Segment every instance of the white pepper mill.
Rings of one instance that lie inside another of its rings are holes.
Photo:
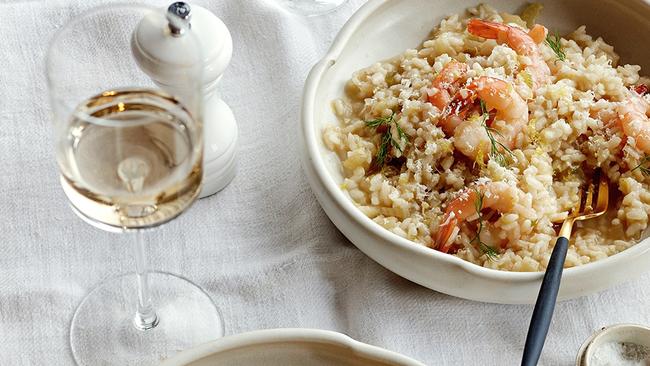
[[[229,31],[225,24],[209,10],[195,5],[191,6],[184,2],[175,2],[168,7],[166,18],[169,24],[162,24],[154,17],[142,19],[132,35],[132,52],[140,68],[162,89],[172,92],[175,85],[174,78],[178,78],[177,70],[182,64],[183,49],[199,46],[204,62],[202,79],[203,91],[204,154],[203,159],[203,187],[199,198],[214,194],[229,184],[235,176],[236,164],[235,154],[237,142],[237,127],[234,115],[229,107],[221,98],[217,88],[222,75],[231,60],[232,52],[232,39]],[[191,32],[196,42],[187,42],[185,35]]]

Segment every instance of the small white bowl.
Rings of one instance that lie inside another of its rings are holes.
[[[355,366],[359,365],[376,366],[424,366],[423,364],[397,353],[359,342],[337,332],[313,329],[288,329],[280,329],[262,330],[230,336],[213,341],[182,352],[173,357],[162,362],[160,366],[244,366],[253,365],[276,366],[301,366],[305,365],[316,366]]]
[[[339,124],[331,108],[331,102],[344,95],[344,85],[355,71],[401,53],[408,48],[415,48],[425,39],[433,27],[447,15],[464,12],[466,8],[477,4],[479,0],[444,1],[440,0],[370,0],[356,12],[339,33],[326,56],[313,67],[306,82],[303,96],[301,134],[303,165],[314,194],[331,220],[346,237],[368,256],[390,270],[409,280],[438,291],[467,299],[499,303],[534,303],[544,274],[505,272],[484,268],[453,256],[421,246],[384,229],[363,214],[340,188],[342,180],[341,165],[336,155],[324,146],[321,132],[326,125]],[[539,21],[553,31],[569,32],[586,23],[589,34],[603,37],[614,46],[624,62],[642,65],[647,75],[650,70],[650,48],[642,46],[650,33],[650,2],[645,0],[596,1],[586,0],[542,0],[544,8]],[[560,300],[586,295],[640,275],[650,267],[650,240],[646,240],[612,257],[565,271],[559,295]],[[523,0],[490,1],[491,5],[502,11],[516,11],[529,1]]]
[[[641,325],[631,324],[617,324],[604,327],[585,341],[579,350],[576,362],[576,366],[590,366],[592,357],[599,347],[608,342],[626,342],[633,343],[650,348],[650,328]]]

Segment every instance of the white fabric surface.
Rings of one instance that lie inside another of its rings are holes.
[[[217,195],[197,202],[186,214],[150,235],[152,267],[181,274],[203,286],[222,310],[228,334],[275,327],[313,327],[343,332],[358,340],[397,351],[431,365],[518,365],[532,306],[493,305],[457,299],[420,287],[380,267],[349,243],[328,220],[312,194],[301,169],[296,141],[300,98],[307,71],[323,55],[341,25],[364,1],[352,0],[336,12],[314,19],[299,18],[278,8],[271,0],[196,0],[220,16],[229,27],[234,39],[234,58],[221,84],[224,97],[236,114],[240,130],[239,174],[229,187]],[[73,311],[84,295],[102,279],[132,270],[134,265],[126,239],[90,227],[73,215],[59,186],[53,151],[43,63],[47,43],[55,30],[75,14],[101,1],[22,1],[0,0],[0,57],[0,150],[4,168],[0,178],[0,365],[72,365],[67,330]],[[598,294],[558,304],[541,365],[571,365],[581,342],[600,326],[620,322],[650,323],[648,275]]]

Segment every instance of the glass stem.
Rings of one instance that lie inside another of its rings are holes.
[[[146,244],[142,230],[137,230],[134,251],[136,263],[136,271],[138,286],[138,305],[134,320],[135,327],[140,330],[148,330],[156,327],[159,321],[152,304],[149,282],[148,269],[146,250]]]

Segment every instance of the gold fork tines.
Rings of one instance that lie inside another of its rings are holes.
[[[609,198],[608,182],[599,169],[594,172],[592,182],[588,184],[587,190],[580,188],[578,194],[579,198],[576,204],[567,217],[563,220],[563,224],[560,230],[560,236],[567,238],[571,235],[573,224],[578,221],[594,218],[603,214],[607,211]],[[594,194],[596,197],[596,203],[594,208]]]
[[[594,188],[594,184],[590,183],[588,187],[587,195],[585,200],[584,211],[583,209],[584,212],[589,214],[589,213],[593,212],[592,202],[593,200]]]

